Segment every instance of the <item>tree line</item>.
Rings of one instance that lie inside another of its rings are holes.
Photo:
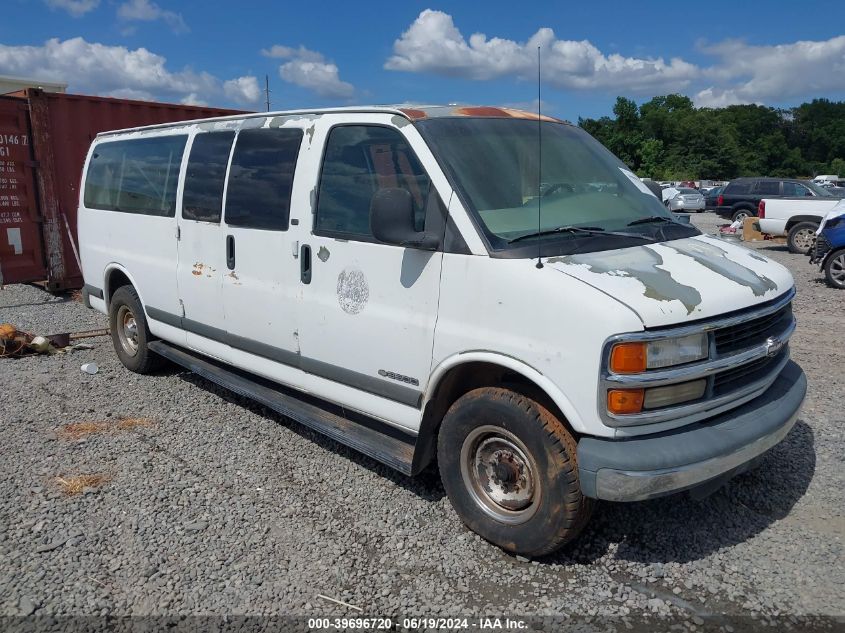
[[[682,95],[672,94],[653,98],[639,106],[630,99],[618,97],[613,109],[614,117],[579,118],[578,124],[634,169],[639,176],[660,180],[727,180],[741,176],[812,177],[819,174],[835,174],[845,177],[845,103],[820,98],[787,110],[757,105],[735,105],[717,109],[695,107],[691,99]]]

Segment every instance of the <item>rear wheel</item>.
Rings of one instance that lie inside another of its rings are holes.
[[[824,268],[825,275],[828,282],[831,286],[840,289],[845,289],[845,249],[841,249],[831,254],[827,259]]]
[[[164,363],[164,359],[150,351],[147,346],[152,337],[148,329],[143,307],[135,289],[131,286],[123,286],[114,292],[109,305],[109,318],[111,334],[115,350],[122,364],[131,371],[142,374],[149,373],[160,367]]]
[[[552,552],[576,537],[589,519],[592,509],[592,500],[583,496],[579,485],[575,439],[552,413],[538,403],[515,392],[498,388],[481,388],[468,393],[454,403],[444,418],[438,435],[438,460],[442,481],[453,506],[464,523],[481,536],[508,551],[529,556],[538,556]]]
[[[754,215],[749,209],[745,208],[741,208],[736,210],[735,210],[732,216],[732,222],[741,221],[739,222],[744,222],[745,219],[749,217],[753,217]]]
[[[815,236],[815,232],[818,228],[818,225],[810,222],[799,222],[789,229],[787,237],[787,245],[790,252],[798,254],[807,254],[814,243]]]

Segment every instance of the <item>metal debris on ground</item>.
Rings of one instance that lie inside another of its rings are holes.
[[[17,329],[13,324],[0,324],[0,358],[7,357],[20,357],[35,354],[51,354],[79,350],[88,350],[93,349],[93,345],[86,343],[72,343],[77,340],[109,335],[109,329],[92,330],[72,333],[65,333],[43,336],[37,336],[25,331]]]

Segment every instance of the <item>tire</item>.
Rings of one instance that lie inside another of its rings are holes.
[[[797,254],[807,254],[812,247],[818,225],[811,222],[799,222],[790,228],[787,235],[787,245],[790,252]]]
[[[745,217],[754,217],[757,215],[753,211],[747,208],[743,207],[735,210],[731,217],[731,221],[734,222],[738,220],[744,221]]]
[[[535,557],[550,553],[576,538],[588,521],[593,507],[593,500],[582,495],[578,475],[576,441],[560,421],[542,405],[518,393],[500,388],[480,388],[466,394],[455,402],[444,417],[438,436],[438,462],[443,485],[456,512],[467,527],[487,540],[512,553]]]
[[[109,308],[109,323],[113,344],[118,357],[124,366],[131,371],[141,374],[151,373],[164,364],[164,359],[150,351],[147,345],[153,338],[149,331],[141,302],[134,287],[126,285],[115,291],[111,298]]]
[[[845,289],[845,249],[840,249],[830,254],[826,259],[824,267],[825,276],[828,284],[835,288],[841,289]]]

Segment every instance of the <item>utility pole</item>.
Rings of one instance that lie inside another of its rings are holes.
[[[265,97],[266,111],[270,112],[270,97],[269,80],[269,76],[265,73]]]

